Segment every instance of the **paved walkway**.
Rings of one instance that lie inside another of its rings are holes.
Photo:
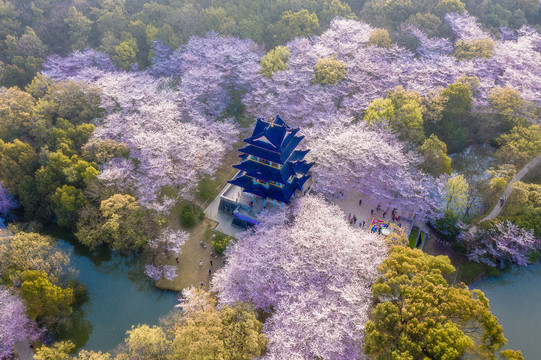
[[[507,185],[503,193],[501,198],[507,200],[513,189],[516,182],[521,180],[528,172],[541,163],[541,154],[534,158],[519,171],[511,180]],[[503,208],[503,204],[496,204],[490,213],[484,218],[480,222],[487,220],[495,219],[499,215]]]
[[[25,341],[20,341],[16,342],[14,347],[17,355],[20,360],[34,360],[34,354],[30,347],[30,346],[27,340],[23,340]]]
[[[374,217],[387,221],[392,221],[392,208],[383,208],[377,211],[377,204],[371,204],[364,200],[360,206],[359,201],[362,197],[360,194],[351,193],[343,198],[340,196],[329,199],[330,202],[340,207],[344,214],[344,217],[347,218],[347,215],[351,214],[351,217],[356,216],[357,220],[355,227],[360,228],[359,223],[365,222],[364,230],[368,231],[370,223]],[[411,226],[411,221],[401,219],[401,221],[394,221],[395,224],[401,223],[405,234],[407,235]],[[384,212],[386,212],[386,216],[382,217]],[[372,208],[374,212],[372,216],[371,212]],[[400,216],[400,210],[398,214]]]

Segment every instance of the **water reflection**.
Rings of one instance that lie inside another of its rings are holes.
[[[516,267],[498,277],[492,278],[473,284],[472,288],[477,288],[483,291],[489,299],[492,313],[498,317],[499,322],[503,327],[505,336],[508,340],[507,348],[522,350],[525,359],[539,359],[541,352],[541,343],[538,338],[541,331],[541,308],[538,300],[541,296],[541,264],[537,263],[526,267]]]
[[[64,337],[73,340],[78,349],[82,347],[89,350],[111,351],[124,340],[126,331],[130,329],[132,325],[143,324],[158,324],[159,317],[167,314],[173,309],[176,302],[177,294],[173,292],[162,291],[156,288],[143,273],[143,265],[137,255],[124,256],[105,247],[100,247],[93,251],[80,244],[68,233],[59,229],[49,229],[48,234],[59,239],[57,245],[61,249],[73,252],[71,258],[72,264],[79,272],[78,279],[86,285],[88,289],[89,300],[80,309],[76,309],[72,315],[73,325]]]

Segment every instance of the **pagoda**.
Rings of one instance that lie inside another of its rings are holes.
[[[311,176],[308,172],[314,163],[308,163],[304,158],[309,150],[297,150],[296,148],[304,137],[296,135],[300,129],[291,129],[280,117],[276,117],[269,120],[258,119],[252,135],[244,140],[245,146],[239,149],[241,161],[233,167],[239,170],[233,179],[227,182],[239,188],[241,194],[234,199],[235,203],[239,205],[235,209],[229,207],[236,217],[250,224],[257,224],[255,211],[251,211],[259,203],[264,209],[270,201],[274,205],[282,206],[289,203],[297,191],[302,193],[308,180]],[[249,198],[248,207],[244,206],[241,197],[246,197],[247,194]],[[228,211],[225,202],[219,209]]]

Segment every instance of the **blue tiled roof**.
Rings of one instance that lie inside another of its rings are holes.
[[[276,152],[272,152],[262,148],[251,145],[246,145],[245,147],[238,149],[238,151],[257,157],[280,164],[284,164],[283,163],[281,159],[280,153]]]
[[[246,192],[251,193],[257,196],[264,198],[269,198],[286,203],[288,203],[296,188],[296,187],[291,184],[287,184],[282,188],[270,185],[268,188],[260,184],[252,182],[252,179],[246,176],[241,176],[227,182],[236,185],[242,188]]]
[[[304,151],[299,150],[295,150],[287,160],[293,162],[300,160],[302,160],[304,157],[310,150],[302,150]]]
[[[305,183],[310,177],[307,173],[314,163],[308,163],[303,159],[309,150],[295,150],[304,136],[295,136],[300,129],[292,129],[287,126],[280,117],[276,116],[272,125],[262,119],[257,119],[256,125],[251,136],[245,139],[246,145],[239,150],[242,154],[238,156],[243,160],[233,167],[241,171],[236,177],[228,182],[240,187],[246,192],[265,198],[269,198],[288,203],[296,190],[302,190]],[[248,159],[248,155],[283,165],[280,169]],[[271,181],[283,184],[282,188],[271,184],[265,185],[254,181],[254,179],[267,183]],[[301,178],[294,176],[304,174]],[[292,177],[291,184],[287,181]]]
[[[271,151],[282,152],[289,143],[295,136],[299,129],[291,129],[277,116],[274,121],[272,127],[270,123],[261,119],[257,119],[256,125],[251,136],[243,140],[247,143]]]
[[[306,174],[314,164],[312,161],[312,163],[308,163],[304,160],[302,161],[298,161],[294,163],[293,168],[293,172],[296,174]]]

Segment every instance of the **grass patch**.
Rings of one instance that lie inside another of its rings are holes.
[[[463,282],[466,284],[470,284],[484,276],[500,276],[500,270],[494,267],[488,266],[489,265],[469,261],[464,263],[459,266],[457,278],[457,282]]]
[[[411,232],[409,238],[408,247],[411,247],[409,248],[414,249],[418,239],[420,230],[418,227],[414,227]]]

